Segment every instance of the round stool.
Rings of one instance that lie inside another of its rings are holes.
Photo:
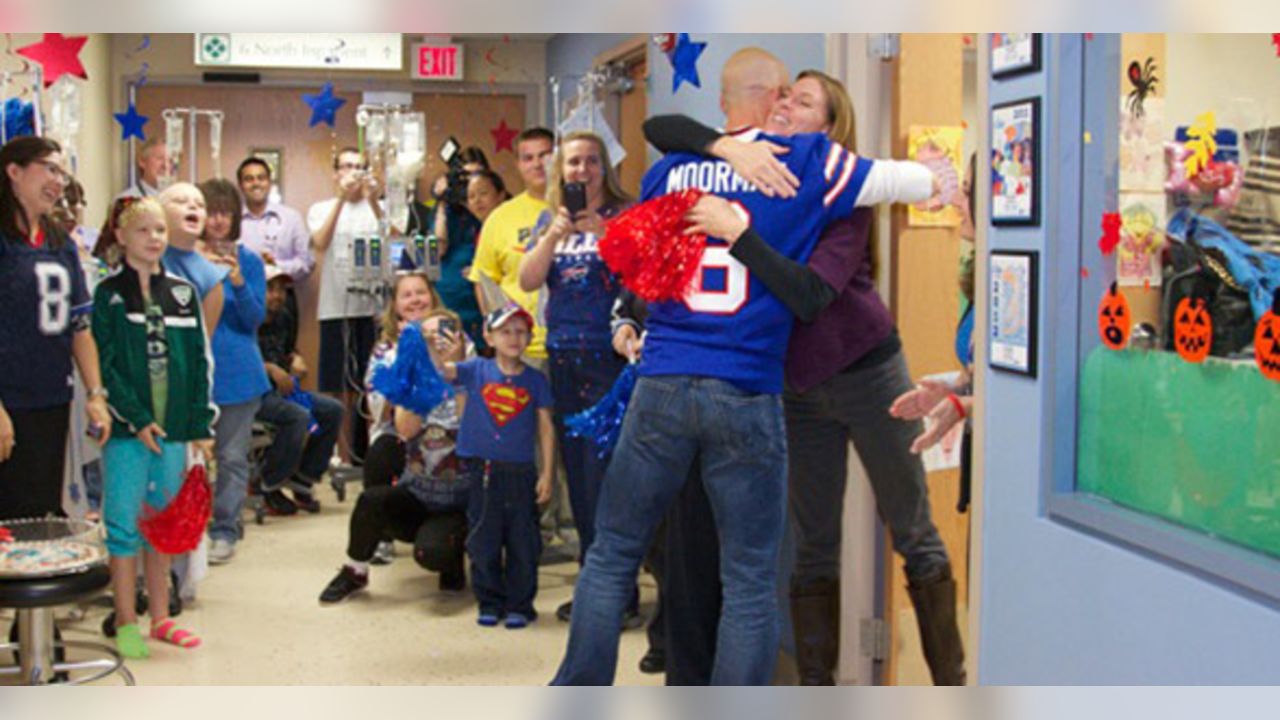
[[[105,550],[101,546],[101,526],[86,521],[60,518],[33,518],[0,522],[0,608],[14,608],[17,612],[17,642],[0,643],[0,653],[14,653],[17,658],[17,665],[0,666],[0,675],[17,675],[22,683],[36,685],[53,683],[82,684],[98,680],[118,672],[129,686],[135,683],[115,649],[95,643],[57,640],[53,611],[55,607],[82,601],[100,592],[111,583]],[[63,659],[68,648],[82,650],[90,659],[72,662]]]
[[[18,675],[24,684],[37,685],[57,682],[60,675],[67,677],[66,684],[82,684],[96,681],[118,672],[129,686],[134,684],[134,679],[114,649],[97,643],[76,641],[55,641],[53,607],[78,602],[103,590],[110,584],[110,569],[100,565],[79,573],[31,579],[0,579],[0,607],[17,608],[18,643],[0,644],[0,651],[16,651],[20,663],[15,666],[0,666],[0,675]],[[73,647],[98,657],[74,662],[56,662],[55,652]],[[86,676],[71,678],[70,673],[89,672]]]

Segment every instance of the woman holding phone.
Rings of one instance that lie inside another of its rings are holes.
[[[563,419],[596,403],[611,387],[627,362],[612,350],[610,312],[621,285],[600,257],[597,245],[606,221],[630,205],[634,201],[623,191],[601,137],[589,132],[572,132],[563,138],[553,160],[547,195],[549,209],[540,218],[519,271],[520,287],[529,293],[546,284],[545,325],[557,429],[573,515],[580,541],[579,558],[581,562],[594,538],[595,508],[608,457],[600,457],[595,446],[587,439],[566,437]],[[560,620],[567,620],[572,605],[567,603],[556,612]],[[628,619],[638,614],[634,606],[628,613]]]

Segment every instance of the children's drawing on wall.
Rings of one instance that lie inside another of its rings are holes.
[[[1145,113],[1138,115],[1127,111],[1128,101],[1123,101],[1120,116],[1120,138],[1119,153],[1120,191],[1162,192],[1165,176],[1165,163],[1163,155],[1164,126],[1164,100],[1160,98],[1148,98],[1145,104]]]
[[[956,227],[961,224],[963,216],[961,205],[963,201],[960,185],[960,175],[962,166],[963,128],[943,126],[910,126],[908,140],[908,157],[927,166],[940,181],[940,193],[927,201],[910,206],[908,212],[908,221],[911,226],[924,227]]]
[[[1164,243],[1165,199],[1161,193],[1133,193],[1120,195],[1122,225],[1117,255],[1117,283],[1122,286],[1158,286],[1161,282],[1161,249]]]

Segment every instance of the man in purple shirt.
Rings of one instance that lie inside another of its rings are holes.
[[[300,212],[285,205],[269,202],[272,183],[271,167],[261,158],[249,157],[238,166],[237,178],[245,204],[241,222],[241,242],[263,259],[264,263],[276,265],[297,283],[302,282],[313,270],[315,262],[310,246],[310,236]]]

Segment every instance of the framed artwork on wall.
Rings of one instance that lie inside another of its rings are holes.
[[[1039,131],[1039,98],[1030,98],[993,106],[991,112],[991,222],[995,225],[1038,225],[1040,212]]]
[[[1000,79],[1022,74],[1039,71],[1041,67],[1041,33],[990,33],[990,61],[992,77]]]
[[[991,252],[989,273],[990,343],[987,363],[994,369],[1036,377],[1037,372],[1038,314],[1038,253],[1034,251],[995,250]]]

